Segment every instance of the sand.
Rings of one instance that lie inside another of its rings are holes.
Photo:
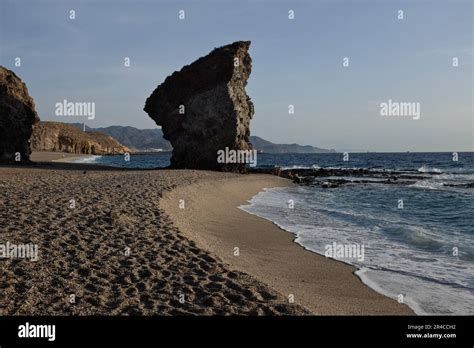
[[[284,231],[271,222],[249,214],[237,208],[264,188],[291,185],[290,181],[279,177],[259,174],[236,177],[231,180],[222,178],[208,182],[202,181],[193,185],[180,187],[166,194],[161,205],[178,228],[189,238],[196,241],[198,246],[216,255],[231,269],[251,274],[258,280],[309,310],[312,314],[325,315],[392,315],[415,314],[410,308],[378,293],[363,284],[354,273],[357,269],[347,264],[324,257],[309,251],[294,242],[294,234]],[[178,205],[184,201],[184,209]],[[237,246],[239,255],[234,254]]]
[[[94,156],[89,155],[76,154],[59,152],[40,151],[33,151],[30,157],[30,160],[36,162],[72,162],[76,160],[81,159],[92,157]]]
[[[93,165],[45,162],[29,166],[0,166],[0,243],[37,244],[39,252],[39,260],[0,258],[0,315],[177,315],[181,314],[214,315],[238,314],[245,315],[342,314],[412,314],[409,309],[373,291],[360,282],[350,266],[310,253],[291,241],[293,236],[267,221],[246,213],[236,208],[264,187],[289,184],[287,180],[265,175],[242,175],[190,170],[129,170]],[[185,198],[186,210],[177,210],[177,198]],[[233,258],[233,246],[240,246],[240,257]],[[38,154],[44,160],[56,160],[53,155]],[[295,294],[295,303],[288,303],[288,293]]]
[[[181,185],[186,185],[203,180],[215,180],[223,175],[218,173],[170,170],[134,171],[66,163],[46,163],[41,165],[13,167],[0,166],[0,244],[37,244],[39,253],[38,260],[0,258],[0,315],[119,315],[240,314],[244,315],[305,314],[305,309],[287,303],[283,296],[249,275],[228,269],[211,254],[199,248],[182,234],[158,205],[163,193]],[[75,199],[75,207],[71,208],[71,199]]]

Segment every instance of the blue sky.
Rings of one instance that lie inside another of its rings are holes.
[[[321,147],[357,151],[474,151],[473,92],[473,1],[385,1],[381,0],[341,1],[237,1],[225,0],[165,1],[137,0],[58,1],[0,0],[1,64],[16,72],[27,84],[42,120],[80,122],[85,119],[54,116],[55,104],[63,100],[96,102],[96,118],[86,124],[96,127],[118,124],[146,128],[157,127],[143,110],[145,99],[168,75],[217,47],[239,40],[250,40],[253,69],[247,88],[256,110],[250,132],[275,142],[309,144]],[[421,119],[380,116],[379,104],[389,100],[420,103]],[[124,67],[122,60],[130,56],[131,67]],[[452,67],[452,57],[459,57],[459,67]],[[295,105],[295,115],[288,114],[288,104]],[[288,20],[289,9],[295,10],[295,20]],[[186,20],[179,20],[178,12],[185,9]],[[69,19],[69,10],[76,10],[76,20]],[[343,57],[349,57],[349,67],[342,67]],[[16,67],[13,60],[21,57],[22,67]],[[397,19],[399,9],[404,11],[404,20]]]

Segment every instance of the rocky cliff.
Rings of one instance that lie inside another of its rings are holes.
[[[32,133],[32,126],[40,120],[35,110],[35,103],[29,94],[26,86],[18,76],[13,72],[1,66],[0,67],[0,163],[9,163],[19,161],[20,163],[29,162],[29,157],[31,152],[29,140]]]
[[[172,150],[170,142],[163,138],[163,133],[160,128],[146,129],[140,129],[129,126],[120,126],[116,125],[98,128],[92,128],[86,125],[85,127],[86,131],[99,132],[111,136],[121,144],[136,152],[147,152],[170,151]],[[83,129],[84,125],[81,123],[72,123],[70,124],[78,128]]]
[[[205,169],[240,172],[245,171],[245,163],[218,163],[218,150],[248,150],[253,149],[249,140],[249,124],[254,112],[253,104],[244,90],[251,71],[252,61],[248,51],[251,42],[238,41],[226,46],[215,49],[207,55],[167,77],[163,83],[159,85],[147,100],[144,109],[157,124],[162,126],[164,138],[171,142],[173,149],[171,161],[171,166],[175,168],[184,168]]]
[[[122,154],[130,151],[127,147],[123,146],[110,136],[97,132],[85,132],[69,124],[57,122],[40,122],[35,127],[31,139],[32,149],[36,151],[51,151],[72,153],[81,154],[103,155],[110,154]]]

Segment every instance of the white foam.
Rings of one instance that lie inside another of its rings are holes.
[[[474,242],[467,237],[458,234],[444,235],[427,229],[422,226],[410,225],[391,216],[374,224],[370,223],[365,227],[351,223],[351,219],[336,220],[327,214],[333,212],[341,213],[347,216],[361,216],[355,212],[332,209],[323,204],[319,207],[313,203],[315,198],[325,201],[335,194],[328,191],[318,191],[316,196],[310,187],[299,187],[267,189],[253,197],[248,204],[238,207],[247,212],[269,220],[281,228],[295,234],[295,241],[306,249],[324,256],[324,246],[335,241],[341,244],[358,244],[365,245],[365,259],[362,263],[355,260],[338,260],[355,265],[361,270],[356,272],[363,282],[378,292],[395,299],[400,294],[404,294],[404,302],[418,314],[474,314],[474,293],[472,289],[472,279],[467,274],[474,274],[474,264],[430,249],[424,250],[413,246],[412,242],[422,243],[421,247],[430,245],[431,241],[451,244],[455,240],[466,248],[474,250]],[[289,199],[294,199],[295,209],[289,209],[287,205]],[[382,230],[384,223],[394,227],[389,230]],[[405,227],[400,231],[396,230],[398,225]],[[309,197],[313,201],[305,201]]]
[[[462,174],[448,173],[444,173],[439,175],[433,176],[433,179],[438,180],[458,181],[474,181],[474,174]]]
[[[318,169],[322,168],[315,164],[311,165],[313,166],[303,166],[297,165],[287,166],[283,166],[282,165],[281,170],[305,169]]]
[[[419,168],[418,167],[418,172],[425,173],[442,173],[442,170],[438,168],[433,167],[429,167],[425,165],[424,165]]]
[[[425,189],[439,190],[444,188],[442,182],[434,182],[430,180],[420,180],[422,181],[418,181],[408,186],[413,187]]]
[[[75,163],[93,163],[98,161],[98,160],[103,157],[99,155],[89,155],[85,157],[79,157],[73,160],[72,162]]]

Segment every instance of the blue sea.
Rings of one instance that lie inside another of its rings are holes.
[[[356,273],[363,282],[377,291],[407,304],[419,314],[447,314],[474,315],[474,188],[469,188],[464,184],[474,183],[474,153],[458,153],[458,161],[453,161],[453,153],[351,153],[348,161],[343,161],[343,154],[286,154],[278,155],[258,154],[258,166],[265,167],[279,166],[283,168],[366,168],[375,176],[366,178],[369,182],[348,184],[332,188],[324,188],[320,186],[300,186],[267,189],[254,197],[241,209],[271,221],[295,235],[295,242],[316,253],[324,255],[328,245],[355,245],[364,246],[364,258],[332,257],[354,265],[359,269]],[[96,163],[133,168],[145,168],[164,167],[169,165],[170,153],[148,155],[132,155],[130,162],[125,162],[122,156],[97,156],[90,160]],[[389,184],[381,183],[378,174],[385,171],[412,177],[411,183]],[[356,178],[343,177],[350,181]]]

